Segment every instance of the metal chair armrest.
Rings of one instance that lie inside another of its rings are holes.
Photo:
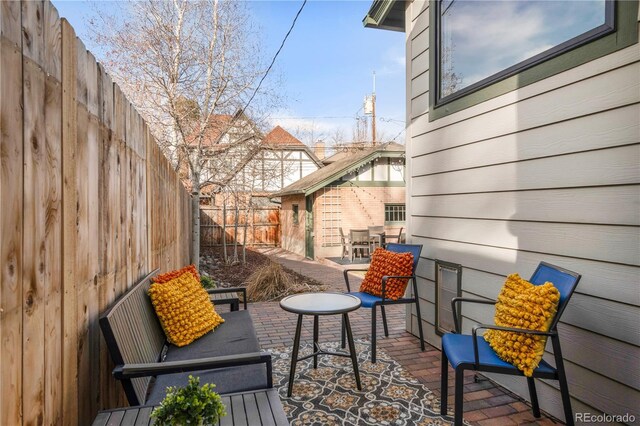
[[[473,345],[474,351],[474,362],[476,371],[479,367],[479,359],[477,339],[477,331],[483,329],[488,329],[504,331],[530,334],[534,335],[555,336],[558,334],[554,331],[545,332],[534,330],[519,328],[499,326],[495,325],[484,324],[480,324],[472,328]]]
[[[351,269],[347,269],[343,270],[343,274],[346,286],[347,286],[347,291],[350,292],[350,284],[348,276],[348,273],[354,271],[366,271],[369,269],[367,268],[349,268]]]
[[[208,294],[212,294],[228,292],[238,292],[242,293],[243,297],[243,304],[244,310],[247,310],[247,301],[246,288],[242,287],[232,287],[228,288],[220,288],[208,289],[206,290]]]
[[[461,329],[460,331],[461,325],[458,321],[457,304],[463,302],[467,302],[474,303],[495,305],[496,301],[487,299],[481,299],[458,297],[456,297],[451,300],[452,312],[454,321],[455,333],[460,335]]]
[[[152,376],[202,370],[214,369],[245,365],[266,363],[267,367],[267,372],[270,376],[272,360],[270,354],[255,352],[245,354],[203,358],[190,360],[135,364],[126,364],[116,366],[113,371],[113,376],[118,380]]]

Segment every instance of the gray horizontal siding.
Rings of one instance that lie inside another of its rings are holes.
[[[473,297],[496,298],[506,275],[516,271],[527,277],[541,260],[569,268],[584,275],[559,327],[575,411],[640,414],[640,236],[640,50],[636,45],[437,120],[428,121],[429,68],[428,9],[425,2],[414,2],[408,9],[407,65],[408,167],[408,231],[410,240],[425,245],[418,271],[420,300],[427,341],[439,347],[439,340],[434,329],[435,318],[434,259],[463,264],[463,294]],[[563,419],[556,382],[542,382],[539,391],[542,408]],[[479,322],[492,322],[492,307],[477,306],[463,308],[465,330]],[[525,381],[497,376],[491,377],[528,399]],[[415,308],[407,309],[407,327],[416,334]]]

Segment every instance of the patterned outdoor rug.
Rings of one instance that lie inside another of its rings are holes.
[[[291,348],[279,348],[269,350],[273,359],[274,386],[279,388],[279,393],[291,425],[390,425],[405,426],[447,425],[452,424],[452,416],[443,417],[439,415],[440,401],[429,389],[422,385],[401,366],[384,352],[378,349],[376,365],[370,362],[370,343],[363,341],[356,341],[361,381],[362,391],[357,390],[350,358],[320,355],[318,359],[318,368],[314,370],[311,358],[297,364],[292,397],[286,397],[291,356]],[[340,350],[338,343],[321,344],[322,349],[331,351]],[[311,353],[311,344],[302,344],[299,357]]]

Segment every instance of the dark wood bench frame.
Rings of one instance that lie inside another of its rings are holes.
[[[112,359],[116,365],[113,374],[116,379],[121,380],[129,403],[132,406],[145,404],[147,392],[153,377],[158,375],[179,373],[265,363],[268,388],[273,388],[271,354],[256,352],[233,355],[166,362],[162,362],[167,346],[166,338],[153,309],[147,293],[152,278],[158,271],[157,269],[143,278],[126,292],[101,316],[99,321]],[[225,292],[244,292],[244,307],[246,311],[246,294],[244,288],[209,289],[210,294]],[[238,307],[238,298],[229,301],[232,309]],[[138,309],[138,317],[131,319],[131,311]]]

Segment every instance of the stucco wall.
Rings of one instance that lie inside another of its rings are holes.
[[[282,197],[282,202],[280,216],[281,238],[281,248],[305,256],[305,222],[306,218],[305,205],[305,197],[301,195]],[[298,223],[294,225],[293,216],[293,205],[298,204]]]

